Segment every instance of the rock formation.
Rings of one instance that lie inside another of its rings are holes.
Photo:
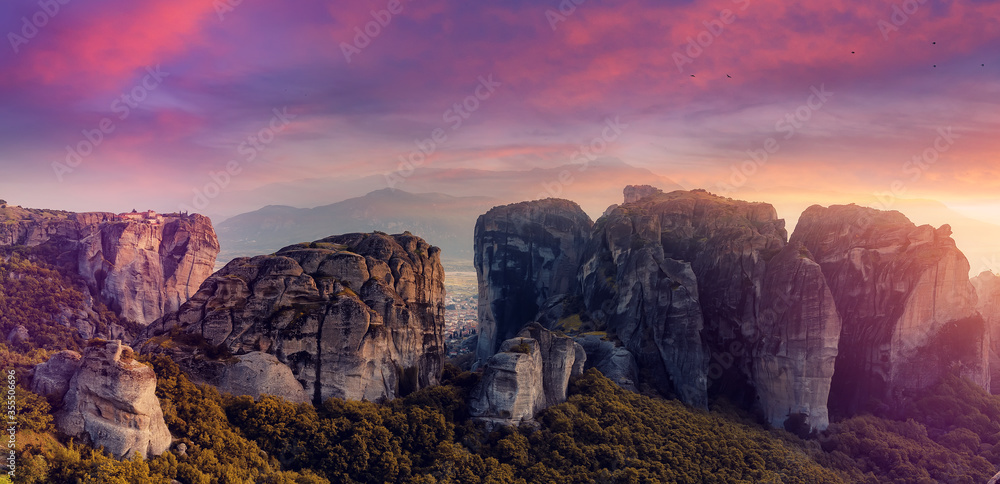
[[[659,189],[649,185],[629,185],[623,190],[624,198],[624,203],[635,203],[648,196],[658,195],[664,193]],[[609,208],[609,211],[614,209]]]
[[[706,405],[708,391],[747,401],[753,393],[747,348],[752,344],[744,333],[755,335],[767,261],[784,246],[784,224],[771,205],[730,200],[701,191],[657,193],[647,187],[627,187],[626,202],[595,223],[594,234],[585,253],[581,276],[585,306],[592,319],[599,321],[634,354],[640,366],[650,377],[654,386],[698,407]]]
[[[569,377],[581,375],[586,359],[586,354],[581,346],[568,337],[558,336],[536,324],[530,324],[522,329],[517,336],[503,342],[498,353],[492,356],[485,365],[482,379],[473,392],[470,404],[470,413],[474,418],[494,424],[513,425],[532,420],[535,415],[542,410],[565,401]]]
[[[92,442],[95,447],[103,447],[114,456],[127,458],[136,453],[143,457],[160,455],[169,448],[171,440],[156,393],[156,376],[153,369],[132,359],[132,349],[118,341],[97,341],[88,346],[82,357],[75,352],[65,351],[54,356],[47,362],[36,367],[32,385],[34,391],[48,395],[61,396],[63,403],[55,418],[56,428],[65,434]]]
[[[586,368],[596,368],[606,377],[610,379],[623,388],[630,391],[638,391],[637,385],[639,381],[637,363],[633,354],[621,345],[607,339],[606,334],[585,334],[574,337],[577,343],[581,345],[587,355]]]
[[[271,367],[272,376],[259,381],[233,382],[247,370],[239,368],[260,356],[242,356],[256,352],[271,354],[294,375],[310,400],[317,404],[330,397],[378,402],[438,383],[443,364],[444,344],[444,276],[439,249],[412,235],[356,234],[329,237],[315,242],[289,246],[272,255],[235,259],[205,281],[200,290],[177,311],[149,325],[141,351],[169,354],[192,375],[214,385],[251,394],[272,393],[295,396],[298,388],[281,375],[286,370]],[[236,355],[241,362],[235,366],[228,355]],[[292,387],[275,388],[281,380]]]
[[[564,217],[508,215],[557,213],[550,200],[501,207],[481,217],[476,240],[480,272],[481,318],[488,332],[479,349],[488,355],[493,334],[509,335],[530,319],[570,334],[587,350],[589,362],[626,388],[642,387],[675,396],[692,405],[705,407],[709,397],[722,396],[746,408],[759,407],[772,425],[803,433],[826,428],[832,409],[851,416],[873,402],[892,405],[914,391],[935,384],[943,373],[954,369],[988,389],[987,348],[990,338],[976,306],[976,293],[968,278],[969,263],[955,245],[948,228],[917,227],[900,214],[852,206],[812,207],[803,214],[791,240],[772,205],[733,200],[698,190],[663,193],[649,186],[629,186],[622,205],[612,205],[587,234]],[[577,286],[541,285],[525,261],[544,260],[552,244],[536,242],[554,233],[573,233],[558,240],[586,244],[562,250],[579,254]],[[493,361],[489,376],[512,388],[524,383],[522,373],[534,366],[530,352],[520,356],[507,354]],[[512,414],[525,415],[531,393],[509,394],[527,400],[505,404]],[[1000,314],[985,298],[978,307],[983,313]],[[510,220],[532,220],[518,231]],[[501,252],[497,241],[510,241]]]
[[[566,200],[546,199],[497,207],[480,216],[475,226],[475,264],[479,281],[479,338],[477,357],[479,364],[485,363],[498,349],[500,342],[512,337],[526,324],[535,320],[536,315],[549,297],[578,292],[577,270],[579,266],[580,252],[590,233],[592,222],[577,204]]]
[[[1000,276],[989,271],[985,271],[971,280],[977,292],[978,298],[977,309],[986,321],[990,340],[989,352],[991,391],[995,394],[1000,393]]]
[[[950,237],[950,227],[916,226],[900,213],[848,205],[825,208],[813,205],[800,218],[791,242],[805,246],[821,267],[843,322],[830,401],[831,410],[851,415],[864,408],[870,400],[897,401],[912,391],[934,385],[943,373],[955,368],[964,376],[988,389],[988,338],[982,318],[976,311],[977,294],[968,277],[969,263]]]
[[[757,319],[756,336],[752,337],[753,381],[766,419],[774,426],[780,428],[788,422],[795,422],[800,428],[792,430],[826,429],[830,423],[827,406],[841,332],[841,321],[835,302],[819,265],[813,261],[807,249],[799,244],[789,244],[768,262],[763,288],[761,311]]]
[[[218,389],[222,392],[237,395],[247,395],[258,398],[264,395],[273,395],[297,403],[305,403],[311,400],[289,367],[280,361],[273,355],[261,352],[251,352],[246,354],[234,357],[236,362],[224,366],[219,381]]]
[[[17,325],[14,329],[10,331],[6,341],[10,345],[16,346],[30,339],[30,335],[27,328],[23,325]]]
[[[69,388],[70,381],[82,363],[82,356],[74,351],[64,350],[52,356],[45,362],[38,365],[34,368],[32,376],[31,391],[40,395],[60,400],[65,396]]]
[[[210,220],[202,215],[166,214],[146,220],[133,219],[110,213],[77,213],[32,211],[22,219],[0,225],[0,246],[17,246],[40,247],[52,257],[48,262],[74,268],[83,279],[93,295],[125,319],[145,325],[167,313],[174,311],[193,294],[214,269],[215,260],[220,248]]]

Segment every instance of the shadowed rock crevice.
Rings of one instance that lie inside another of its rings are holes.
[[[990,271],[986,271],[971,280],[976,290],[978,298],[977,309],[984,318],[987,328],[987,332],[990,338],[989,356],[990,372],[990,388],[993,394],[1000,394],[1000,276]]]

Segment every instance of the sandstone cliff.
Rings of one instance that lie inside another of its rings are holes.
[[[747,335],[755,335],[767,261],[784,246],[784,224],[771,205],[730,200],[700,191],[663,193],[640,187],[627,187],[626,202],[596,222],[594,234],[585,254],[581,275],[584,302],[591,318],[602,323],[633,352],[654,386],[693,405],[704,406],[709,391],[747,402],[753,395]]]
[[[16,218],[0,225],[0,246],[33,246],[46,256],[46,262],[72,268],[83,278],[92,295],[127,320],[145,325],[169,312],[174,311],[197,290],[200,285],[213,271],[216,257],[220,248],[209,218],[199,215],[170,214],[149,220],[129,220],[113,213],[80,213],[33,211],[21,209]]]
[[[830,423],[827,405],[837,355],[842,323],[833,297],[819,265],[813,261],[807,249],[799,244],[790,244],[769,261],[764,281],[761,308],[756,329],[758,334],[752,337],[753,381],[766,419],[773,425],[780,428],[790,420],[801,428],[791,430],[826,429]]]
[[[976,289],[978,297],[977,309],[986,321],[990,341],[989,354],[991,391],[995,394],[1000,393],[1000,276],[987,270],[971,280]]]
[[[544,258],[551,244],[527,244],[523,235],[514,238],[518,256],[513,263],[493,258],[480,282],[481,300],[492,304],[480,314],[487,329],[496,326],[498,304],[520,311],[518,318],[506,319],[506,335],[530,319],[573,335],[586,349],[590,362],[627,388],[642,387],[678,397],[691,405],[704,406],[710,397],[722,396],[746,408],[759,407],[772,425],[803,433],[827,427],[832,409],[853,415],[872,402],[897,403],[912,391],[934,384],[944,372],[955,370],[988,388],[987,346],[990,340],[976,306],[976,294],[967,276],[969,265],[950,237],[950,228],[917,227],[900,214],[856,207],[812,207],[803,214],[791,242],[772,205],[733,200],[698,190],[663,193],[649,186],[629,186],[622,205],[613,205],[593,226],[591,233],[572,237],[579,245],[578,290],[544,292],[520,262]],[[581,233],[580,224],[555,225],[543,215],[533,215],[530,234]],[[508,384],[521,370],[517,365],[533,368],[530,356],[504,356],[495,362]],[[491,232],[477,230],[477,247],[490,247],[516,230]],[[519,212],[560,214],[542,202],[517,204]],[[984,300],[979,309],[994,313]]]
[[[71,379],[81,365],[82,355],[74,351],[64,350],[52,356],[44,363],[37,365],[33,370],[31,386],[32,392],[60,401],[67,393]]]
[[[56,415],[56,428],[67,435],[90,442],[96,447],[103,447],[114,456],[130,458],[135,452],[144,457],[160,455],[169,448],[171,440],[156,393],[156,375],[151,368],[132,359],[132,349],[118,341],[97,341],[88,346],[82,357],[78,353],[67,351],[57,354],[48,361],[35,368],[32,385],[32,391],[62,399],[62,405]]]
[[[568,337],[558,336],[536,324],[530,324],[522,329],[517,336],[501,343],[500,351],[490,358],[483,369],[483,378],[473,391],[470,403],[470,414],[476,419],[499,425],[514,425],[531,420],[541,410],[565,401],[569,377],[581,375],[586,359],[586,354],[581,346]]]
[[[969,263],[951,238],[950,227],[916,226],[900,213],[848,205],[825,208],[813,205],[802,214],[791,240],[806,247],[820,266],[831,290],[843,323],[830,399],[831,410],[850,415],[864,408],[871,399],[893,401],[903,398],[911,391],[933,385],[943,373],[953,368],[988,389],[988,337],[983,320],[976,310],[977,296],[968,276]]]
[[[335,236],[282,249],[274,255],[235,259],[205,281],[200,290],[177,311],[149,325],[141,351],[170,354],[190,374],[216,386],[249,394],[271,393],[293,398],[301,389],[314,404],[331,397],[379,402],[437,383],[442,369],[444,348],[444,276],[439,249],[408,233],[393,236],[378,233]],[[248,369],[239,369],[236,360],[247,366],[246,355],[257,352],[273,355],[276,359],[268,364],[272,376],[252,381],[232,381],[267,362],[257,361]],[[286,366],[295,378],[291,381],[281,375],[286,373],[278,364]]]
[[[535,320],[536,315],[549,297],[575,293],[578,289],[577,271],[579,266],[580,252],[589,236],[592,222],[577,204],[565,200],[547,199],[496,207],[478,218],[475,229],[475,264],[479,281],[479,340],[476,359],[483,365],[497,350],[501,342],[514,336],[524,325]]]

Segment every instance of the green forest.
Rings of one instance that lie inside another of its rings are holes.
[[[24,381],[33,365],[46,360],[55,350],[81,348],[80,336],[50,315],[81,310],[84,297],[79,284],[53,268],[10,253],[0,260],[0,326],[6,334],[21,324],[29,329],[30,340],[0,346],[3,367],[19,373],[17,470],[14,483],[169,483],[173,480],[186,484],[307,483],[740,483],[985,483],[1000,463],[1000,399],[956,375],[891,414],[864,415],[836,422],[826,431],[805,440],[782,429],[768,429],[755,415],[737,410],[724,401],[715,402],[710,411],[695,410],[678,402],[624,391],[594,369],[571,381],[568,401],[543,411],[535,424],[490,430],[468,419],[467,399],[479,376],[448,365],[442,384],[384,404],[329,399],[319,407],[271,398],[234,397],[193,383],[165,356],[142,360],[157,372],[157,394],[175,442],[170,451],[156,458],[119,460],[55,432],[51,419],[59,404],[28,392]],[[115,324],[114,316],[102,308],[100,320]]]

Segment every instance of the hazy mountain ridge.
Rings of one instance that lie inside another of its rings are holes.
[[[646,169],[633,166],[616,159],[600,158],[586,164],[564,164],[546,168],[534,168],[527,170],[494,170],[470,168],[441,168],[433,166],[421,167],[391,186],[387,184],[385,176],[378,174],[350,179],[339,176],[303,179],[269,184],[250,190],[233,190],[213,201],[209,215],[220,220],[237,216],[251,208],[274,205],[301,207],[314,207],[323,206],[335,201],[361,197],[371,192],[391,188],[411,193],[442,193],[457,197],[484,197],[496,199],[497,204],[509,203],[551,197],[577,199],[591,216],[597,216],[610,204],[617,200],[622,186],[640,183],[651,184],[670,190],[683,188],[671,179]]]
[[[389,233],[401,233],[405,231],[424,235],[430,243],[442,248],[446,257],[471,259],[472,249],[471,229],[476,217],[496,202],[486,197],[458,197],[437,193],[413,194],[399,190],[382,189],[363,196],[313,208],[297,208],[286,206],[270,206],[225,220],[216,227],[223,248],[219,263],[224,263],[233,258],[274,252],[283,247],[296,243],[316,240],[338,233],[379,231]]]

